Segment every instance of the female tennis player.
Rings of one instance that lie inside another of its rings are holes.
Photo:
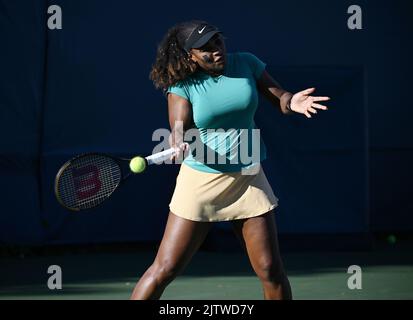
[[[222,34],[217,28],[203,21],[191,21],[176,25],[168,31],[158,49],[157,56],[151,72],[151,77],[156,87],[167,93],[169,120],[173,134],[172,145],[180,147],[182,152],[187,151],[182,131],[175,130],[176,123],[183,123],[183,131],[193,128],[198,129],[201,143],[218,154],[231,154],[231,164],[211,163],[189,152],[181,165],[174,192],[169,206],[170,211],[164,235],[154,261],[138,282],[130,299],[159,299],[167,285],[182,272],[204,240],[213,221],[231,221],[235,231],[245,248],[253,268],[263,285],[264,299],[292,299],[291,288],[280,256],[274,212],[278,202],[260,164],[265,158],[265,147],[260,138],[259,161],[237,161],[241,153],[233,150],[251,143],[242,132],[255,130],[254,115],[258,105],[258,92],[266,97],[285,114],[298,113],[310,118],[320,110],[327,110],[326,106],[316,103],[330,98],[310,96],[316,89],[312,88],[293,94],[284,90],[268,73],[263,62],[251,53],[227,53]],[[225,138],[235,135],[237,143],[225,143]],[[223,129],[236,128],[212,134],[206,129]],[[256,168],[255,174],[243,174],[243,169]],[[217,144],[215,137],[224,135],[223,143]]]

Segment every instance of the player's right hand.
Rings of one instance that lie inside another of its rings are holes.
[[[183,160],[186,156],[189,150],[189,144],[187,143],[180,143],[179,146],[175,145],[172,146],[177,150],[175,154],[173,154],[170,158],[171,161],[177,161],[182,162]]]

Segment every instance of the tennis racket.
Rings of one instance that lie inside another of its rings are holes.
[[[104,154],[91,153],[78,156],[68,161],[61,167],[56,176],[55,181],[55,195],[59,203],[65,208],[72,211],[78,211],[90,209],[98,206],[112,195],[115,190],[119,187],[122,181],[134,174],[129,168],[129,164],[132,159],[117,158]],[[154,164],[159,164],[170,158],[174,154],[179,150],[171,147],[170,149],[142,158],[146,166]]]

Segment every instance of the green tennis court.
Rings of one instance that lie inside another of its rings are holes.
[[[124,250],[124,252],[66,253],[1,258],[0,270],[1,278],[0,299],[128,299],[136,281],[153,259],[155,251],[141,250]],[[410,246],[403,247],[387,245],[379,249],[362,252],[295,252],[284,254],[285,265],[289,275],[295,299],[413,299],[413,255]],[[233,252],[220,252],[200,251],[195,257],[185,273],[176,279],[165,291],[163,299],[262,299],[261,286],[254,274],[245,255],[241,251]],[[50,265],[59,265],[62,270],[62,290],[50,290],[47,286],[48,276],[47,270]],[[349,265],[359,265],[362,270],[362,289],[348,289],[347,282],[350,276],[347,272]]]

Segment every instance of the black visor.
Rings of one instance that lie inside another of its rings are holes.
[[[214,26],[206,24],[200,24],[197,28],[196,27],[185,42],[184,49],[189,52],[191,48],[199,48],[205,45],[215,34],[220,33],[222,32]]]

